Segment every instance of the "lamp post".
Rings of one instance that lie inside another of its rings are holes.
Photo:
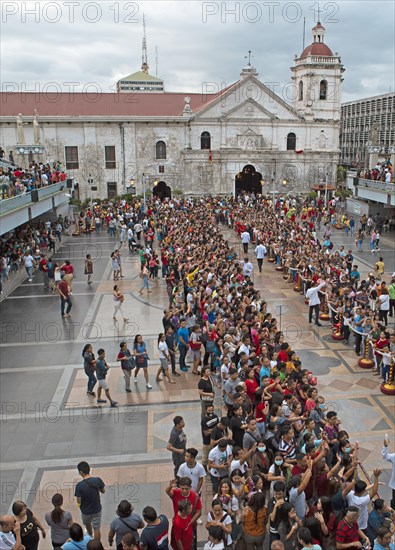
[[[273,211],[275,211],[275,189],[276,171],[276,165],[277,161],[276,158],[271,159],[274,163],[274,169],[272,175],[272,185],[273,207]]]
[[[91,176],[91,174],[89,174],[88,185],[89,183],[90,189],[90,209],[92,213],[93,203],[93,187],[92,189],[93,180]]]
[[[144,172],[142,175],[143,194],[144,212],[146,211],[146,177]]]
[[[325,182],[324,200],[324,205],[326,211],[327,205],[327,187],[328,183],[327,182],[328,178],[328,174],[325,174],[324,182]]]

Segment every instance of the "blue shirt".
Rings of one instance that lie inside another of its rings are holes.
[[[188,345],[189,339],[189,332],[187,327],[183,328],[179,328],[178,330],[178,334],[179,344],[181,345],[185,345],[185,344],[181,342],[181,337]]]
[[[259,373],[260,379],[260,385],[262,388],[262,380],[263,376],[267,376],[270,377],[270,368],[263,366],[262,366],[260,370],[260,375]]]
[[[85,535],[82,541],[74,542],[76,541],[69,541],[63,544],[62,546],[63,550],[86,550],[87,546],[87,544],[91,539],[91,538],[88,534],[86,535]]]
[[[101,380],[105,379],[107,374],[108,368],[104,359],[98,359],[96,363],[96,369],[97,379],[100,380]]]

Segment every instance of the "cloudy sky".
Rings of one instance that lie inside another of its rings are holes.
[[[145,13],[147,29],[148,59],[151,74],[156,75],[155,45],[158,49],[158,74],[165,82],[166,91],[196,92],[217,90],[238,80],[240,71],[245,64],[248,50],[252,51],[252,64],[256,67],[263,82],[268,83],[280,96],[290,79],[290,70],[295,54],[301,54],[303,43],[303,21],[306,17],[306,46],[311,42],[311,33],[320,5],[321,21],[326,29],[325,41],[332,50],[339,53],[346,69],[342,101],[394,91],[394,4],[393,0],[313,1],[251,1],[227,2],[205,1],[169,1],[161,0],[141,2],[67,0],[20,1],[2,0],[0,5],[2,29],[0,59],[2,90],[50,91],[63,90],[112,91],[118,79],[139,70],[141,64],[142,17]]]

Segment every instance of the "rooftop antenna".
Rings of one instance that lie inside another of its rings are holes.
[[[252,54],[251,50],[248,50],[248,56],[245,56],[245,59],[248,59],[248,65],[251,66],[251,57],[255,57],[250,54]]]
[[[142,50],[142,70],[146,70],[148,72],[147,51],[146,31],[145,16],[143,13],[143,29]]]
[[[156,67],[156,71],[155,73],[157,77],[158,75],[158,48],[159,47],[155,46],[155,53]]]
[[[305,48],[305,38],[306,22],[306,17],[304,17],[303,26],[303,46],[302,50],[306,49]]]

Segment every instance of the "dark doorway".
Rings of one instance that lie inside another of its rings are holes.
[[[107,197],[110,199],[112,199],[116,197],[117,195],[117,183],[115,182],[107,182]]]
[[[241,192],[253,193],[256,195],[261,194],[262,190],[261,179],[262,181],[262,176],[259,172],[258,173],[253,165],[246,165],[241,172],[238,173],[235,178],[235,194],[236,198]]]
[[[171,188],[163,181],[159,181],[156,186],[155,184],[152,191],[153,196],[157,197],[162,201],[166,199],[167,198],[171,199]]]

